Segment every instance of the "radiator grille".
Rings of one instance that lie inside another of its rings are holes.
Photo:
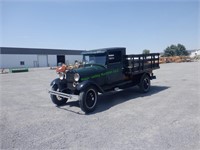
[[[74,73],[72,72],[67,72],[66,74],[66,78],[67,82],[74,82]]]

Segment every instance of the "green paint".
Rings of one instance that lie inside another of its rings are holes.
[[[94,75],[91,77],[92,79],[101,77],[101,75],[99,74],[95,74],[97,75]]]
[[[119,69],[115,69],[114,71],[113,69],[113,73],[115,73],[119,72]]]
[[[119,71],[119,69],[114,69],[116,70],[111,70],[104,73],[97,74],[93,75],[90,77],[81,78],[81,81],[90,80],[88,79],[93,79],[105,76],[116,73],[120,72]]]
[[[112,74],[113,71],[108,71],[104,73],[101,73],[101,76],[105,76],[111,74]]]
[[[81,81],[89,80],[89,77],[84,77],[86,78],[82,78]]]

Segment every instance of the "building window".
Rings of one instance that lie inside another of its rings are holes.
[[[20,61],[20,65],[25,65],[25,62],[24,61]]]

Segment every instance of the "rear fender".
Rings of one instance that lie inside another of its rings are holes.
[[[148,75],[151,80],[151,77],[149,72],[143,72],[145,73],[141,74],[141,78],[146,75]]]
[[[151,72],[146,72],[142,75],[145,76],[143,75],[148,75],[150,79],[151,80],[156,79],[156,76],[153,76],[155,75]]]

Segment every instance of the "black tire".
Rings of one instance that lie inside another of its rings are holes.
[[[96,107],[98,99],[98,94],[96,88],[94,86],[90,86],[88,87],[84,90],[80,92],[79,97],[79,102],[81,110],[85,112],[85,113],[89,113],[94,111]]]
[[[148,74],[143,74],[141,78],[140,79],[139,87],[141,92],[144,93],[145,93],[149,92],[151,85],[150,78]]]
[[[57,105],[57,106],[61,106],[65,104],[66,104],[66,103],[68,99],[66,98],[64,98],[54,95],[51,94],[50,96],[53,103]],[[60,91],[57,85],[56,84],[52,86],[52,90],[55,91]]]

